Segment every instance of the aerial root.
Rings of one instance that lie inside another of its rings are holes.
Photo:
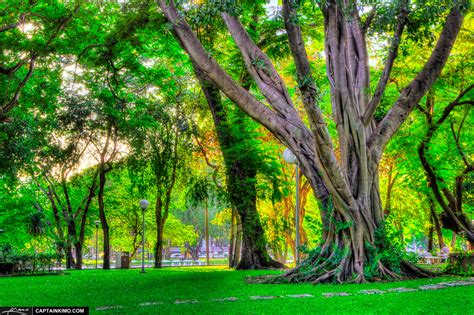
[[[386,277],[390,279],[401,279],[401,276],[395,273],[389,269],[384,266],[381,261],[378,262],[379,270],[381,275]]]
[[[402,261],[401,265],[403,272],[412,277],[427,278],[436,276],[435,275],[435,274],[427,270],[421,268],[411,263],[406,261]]]

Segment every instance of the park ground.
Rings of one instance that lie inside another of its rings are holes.
[[[396,282],[338,285],[284,284],[273,285],[267,284],[250,284],[245,281],[248,276],[252,276],[280,272],[278,271],[236,271],[223,267],[191,267],[181,268],[148,269],[143,275],[137,269],[123,270],[94,270],[72,271],[64,275],[9,277],[0,278],[0,306],[89,306],[91,314],[252,314],[423,314],[474,314],[474,286],[463,286],[449,287],[437,290],[421,290],[420,286],[466,279],[458,277],[443,277]],[[399,287],[416,288],[411,292],[390,292],[386,290]],[[324,297],[324,293],[336,293],[345,291],[349,296]],[[361,290],[384,290],[384,294],[362,294]],[[291,297],[291,295],[312,295],[304,297]],[[274,297],[269,300],[262,297]]]

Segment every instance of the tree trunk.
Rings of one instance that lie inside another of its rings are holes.
[[[213,83],[207,79],[202,71],[195,65],[195,70],[211,111],[218,137],[219,142],[226,166],[227,182],[227,190],[231,204],[237,210],[242,227],[241,256],[236,268],[242,269],[281,268],[285,266],[270,258],[265,247],[266,242],[258,213],[256,207],[256,178],[257,172],[255,164],[251,157],[240,158],[228,151],[239,145],[238,140],[232,135],[229,122],[224,108],[222,102],[219,89]],[[237,245],[234,254],[234,256],[237,252]]]
[[[105,167],[103,164],[99,166],[99,185],[98,198],[99,214],[103,235],[103,269],[107,270],[110,269],[110,235],[109,228],[105,212],[104,197],[104,192],[106,180],[106,174]]]
[[[430,224],[428,234],[428,243],[427,250],[428,252],[432,252],[434,248],[434,242],[433,238],[434,230],[434,223],[433,218],[434,217],[430,216]]]
[[[82,269],[83,265],[83,246],[81,242],[76,242],[75,245],[76,258],[76,262],[75,269],[80,270]]]
[[[242,227],[240,217],[237,212],[235,208],[232,208],[231,231],[230,243],[229,248],[229,268],[236,268],[238,263],[240,260],[241,249],[242,231]]]
[[[74,268],[75,264],[75,263],[72,251],[72,246],[68,243],[66,246],[65,250],[66,262],[66,269],[70,269]]]
[[[236,240],[235,238],[236,236],[235,229],[236,231],[235,220],[236,212],[234,208],[232,208],[231,213],[231,219],[230,232],[229,241],[228,260],[228,264],[229,268],[233,268],[236,266],[237,262],[235,262],[234,258],[234,253],[235,249],[234,248]]]
[[[157,229],[156,240],[154,258],[155,259],[154,266],[156,268],[162,268],[163,250],[163,235],[164,229],[165,219],[162,212],[163,205],[161,197],[158,193],[156,198],[155,213],[156,227]]]
[[[187,250],[191,256],[192,259],[196,261],[200,259],[199,258],[200,249],[202,245],[202,235],[200,235],[197,242],[195,246],[191,246],[187,241],[185,244],[185,246]]]
[[[430,212],[432,220],[433,226],[436,230],[437,236],[438,236],[438,240],[440,251],[445,245],[438,216],[436,212],[436,210],[433,198],[429,195],[429,202]]]
[[[205,215],[204,213],[205,221],[205,234],[206,252],[206,265],[209,266],[210,264],[210,256],[209,258],[210,251],[209,232],[209,221],[208,206],[208,202],[206,197],[205,204]]]
[[[155,247],[155,253],[154,257],[155,261],[154,266],[156,268],[162,268],[163,252],[163,228],[161,225],[161,227],[157,232],[157,241]]]

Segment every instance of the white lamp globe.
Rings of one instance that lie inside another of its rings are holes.
[[[297,164],[297,162],[298,162],[296,157],[293,153],[288,147],[283,153],[283,157],[286,162],[293,164]]]
[[[144,210],[149,206],[149,204],[148,200],[144,199],[142,200],[140,200],[140,207],[143,211]]]

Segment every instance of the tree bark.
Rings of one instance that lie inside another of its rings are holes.
[[[240,217],[236,209],[232,206],[231,229],[230,241],[229,250],[229,268],[236,268],[240,259],[241,250],[242,228]]]
[[[436,209],[433,198],[429,195],[429,202],[430,212],[434,229],[435,229],[438,237],[439,249],[441,250],[445,245],[441,229],[440,222],[438,216],[436,212]]]

